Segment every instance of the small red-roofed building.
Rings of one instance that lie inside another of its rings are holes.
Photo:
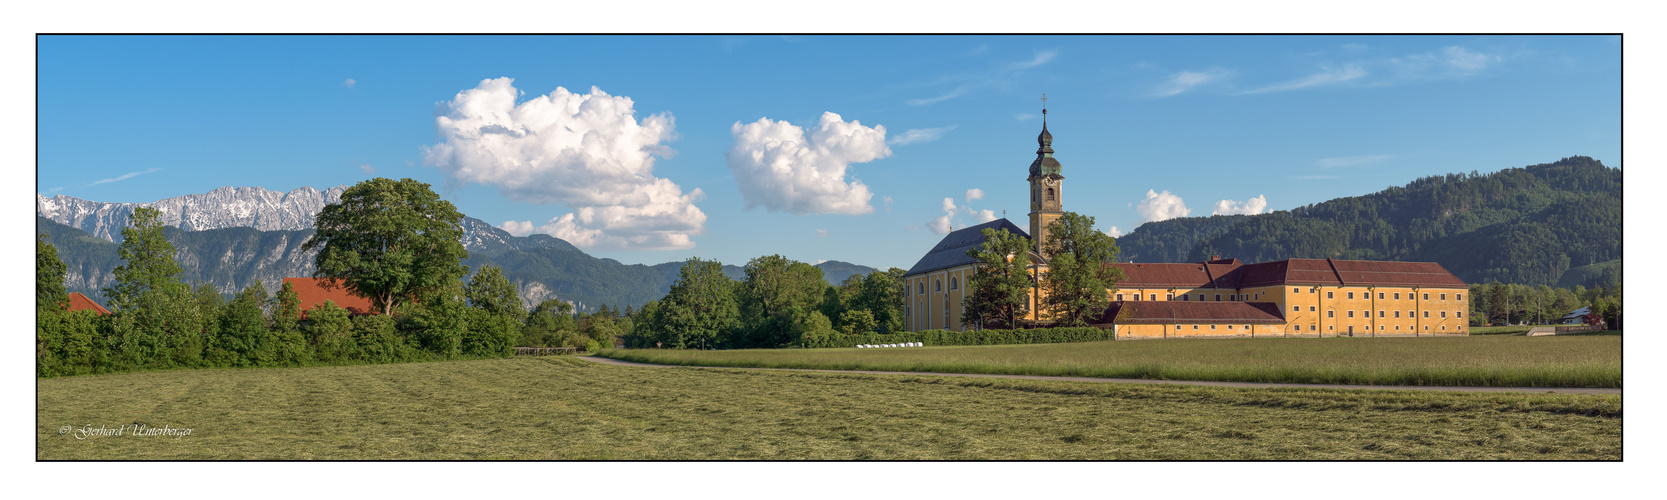
[[[69,300],[68,311],[92,310],[99,315],[110,315],[111,312],[82,293],[76,292],[69,293]]]
[[[348,310],[352,316],[373,314],[375,309],[371,301],[365,298],[352,295],[341,281],[321,278],[301,277],[299,278],[285,278],[284,282],[289,284],[297,294],[302,319],[306,319],[309,310],[318,307],[328,300],[334,302],[336,306]],[[325,286],[333,282],[333,286]]]

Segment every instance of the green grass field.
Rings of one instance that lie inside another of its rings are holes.
[[[1604,395],[1494,394],[1294,389],[1244,389],[713,369],[614,367],[565,356],[358,366],[147,372],[37,380],[37,459],[181,460],[186,459],[645,459],[1032,459],[1541,460],[1621,460],[1621,397]],[[188,437],[96,436],[78,439],[60,427],[135,425],[193,429]]]
[[[1022,345],[863,349],[793,349],[717,351],[675,350],[603,350],[604,356],[631,361],[680,365],[1046,375],[1152,379],[1298,383],[1522,387],[1621,387],[1621,337],[1487,337],[1153,340]]]

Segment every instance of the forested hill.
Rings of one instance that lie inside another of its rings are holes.
[[[1572,268],[1610,262],[1617,267],[1622,256],[1622,172],[1591,158],[1576,156],[1548,164],[1509,169],[1485,175],[1476,173],[1426,177],[1370,195],[1340,198],[1291,210],[1251,216],[1178,219],[1144,225],[1119,240],[1125,259],[1140,262],[1182,262],[1203,260],[1214,254],[1253,263],[1291,258],[1325,258],[1438,262],[1469,283],[1499,282],[1556,285]],[[1183,258],[1177,258],[1176,249],[1196,237]]]

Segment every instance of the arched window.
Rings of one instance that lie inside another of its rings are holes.
[[[950,277],[950,290],[958,290],[958,277]]]
[[[1046,201],[1051,202],[1055,201],[1055,190],[1049,186],[1046,191]]]
[[[924,282],[918,282],[917,285],[917,293],[925,293],[924,290]]]
[[[940,280],[935,280],[934,283],[934,292],[941,292],[942,290],[942,281]]]

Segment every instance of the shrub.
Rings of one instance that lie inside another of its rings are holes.
[[[996,345],[1084,342],[1112,339],[1112,330],[1091,327],[1064,327],[1056,328],[1022,329],[1014,330],[992,329],[961,332],[942,330],[930,330],[889,334],[870,333],[854,335],[830,334],[813,343],[807,336],[806,347],[853,347],[860,344],[879,344],[921,342],[929,346]]]
[[[404,340],[396,328],[392,318],[382,315],[363,315],[352,318],[352,336],[357,349],[356,358],[367,362],[386,363],[398,360],[402,353]]]
[[[349,359],[355,349],[352,328],[348,311],[335,305],[333,301],[327,300],[322,304],[308,312],[307,336],[317,359],[325,361],[344,361]]]

